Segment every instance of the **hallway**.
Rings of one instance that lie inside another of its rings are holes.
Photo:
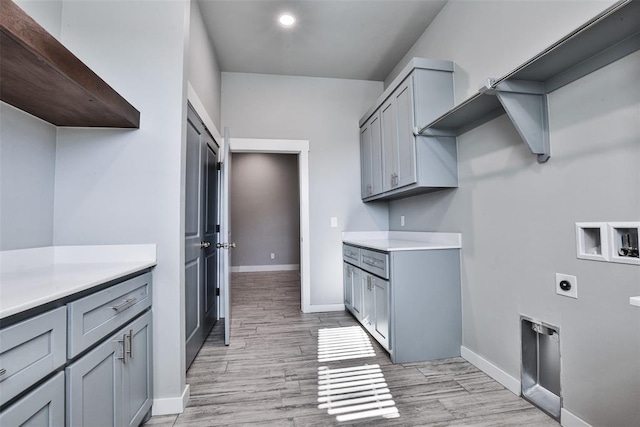
[[[337,361],[318,362],[318,336],[320,330],[358,326],[356,322],[347,312],[300,314],[300,285],[298,272],[288,272],[235,273],[232,282],[232,325],[231,346],[225,347],[223,343],[223,322],[218,322],[187,373],[187,383],[191,385],[189,407],[180,415],[152,417],[146,425],[161,426],[334,426],[358,425],[367,426],[558,426],[556,422],[521,398],[517,397],[470,364],[461,358],[392,366],[386,353],[375,341],[371,340],[376,356]],[[399,414],[397,418],[372,417],[354,421],[339,422],[324,409],[318,408],[318,372],[321,365],[332,369],[363,366],[378,363]]]

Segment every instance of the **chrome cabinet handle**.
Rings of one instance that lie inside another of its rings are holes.
[[[200,242],[200,248],[203,249],[209,248],[211,245],[211,243],[207,241],[204,241]]]
[[[137,300],[137,298],[136,297],[132,297],[127,299],[120,304],[118,305],[110,307],[118,313],[128,308],[134,304]]]
[[[362,262],[368,265],[372,266],[377,267],[377,264],[383,264],[383,262],[379,260],[371,259],[367,258],[363,258]]]
[[[127,365],[126,364],[126,346],[125,342],[126,334],[124,334],[122,340],[116,340],[117,343],[122,343],[122,356],[116,356],[116,359],[121,360],[123,364]]]
[[[129,344],[129,348],[127,352],[129,358],[133,358],[132,341],[132,337],[133,331],[131,328],[128,335]],[[127,336],[125,333],[125,337]]]

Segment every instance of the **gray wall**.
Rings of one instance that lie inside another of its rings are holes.
[[[288,154],[235,153],[232,158],[230,197],[230,210],[233,238],[238,245],[232,254],[232,266],[288,265],[300,264],[300,209],[298,159],[298,155]],[[275,253],[275,259],[270,259],[270,253]]]
[[[215,51],[204,23],[198,1],[191,0],[189,35],[188,78],[193,87],[218,131],[220,131],[220,107],[221,75]]]
[[[184,257],[183,246],[184,226],[183,199],[186,105],[186,55],[188,39],[189,2],[163,1],[65,1],[63,9],[62,42],[82,60],[141,112],[140,130],[59,128],[56,158],[54,224],[54,244],[105,244],[156,243],[158,266],[154,269],[154,398],[159,399],[177,399],[172,402],[179,407],[185,383],[183,298],[184,292]]]
[[[0,250],[6,250],[50,246],[53,241],[53,222],[56,127],[0,101]],[[20,7],[56,38],[60,39],[62,12],[62,1],[16,0],[16,4]]]
[[[629,305],[629,297],[640,294],[640,267],[576,259],[574,223],[584,221],[640,221],[640,127],[638,119],[640,112],[640,51],[549,95],[552,157],[547,164],[538,164],[505,115],[458,138],[460,185],[458,189],[390,203],[390,229],[399,230],[458,231],[462,233],[463,345],[519,380],[520,372],[519,315],[523,314],[560,326],[562,365],[562,392],[566,409],[594,426],[635,425],[640,417],[640,325],[638,308]],[[471,76],[472,86],[461,85],[458,101],[477,89],[481,77],[501,75],[514,65],[495,58],[494,49],[486,48],[500,40],[500,57],[530,58],[540,46],[535,39],[567,33],[580,22],[604,9],[610,2],[514,2],[507,7],[509,20],[492,8],[495,2],[453,2],[449,3],[425,34],[414,54],[455,59],[463,78]],[[578,300],[555,295],[555,272],[578,276]],[[400,227],[400,216],[405,215],[406,227]],[[551,20],[537,20],[552,13]],[[544,21],[544,33],[536,29]]]
[[[50,246],[53,241],[54,176],[55,170],[56,127],[9,105],[1,101],[0,106],[0,250],[6,250]]]
[[[59,40],[61,35],[62,17],[63,0],[12,0],[40,25],[53,36]]]
[[[229,126],[231,137],[244,138],[300,139],[310,141],[309,165],[310,183],[310,225],[311,285],[310,296],[312,305],[342,304],[341,234],[342,230],[379,230],[388,228],[387,205],[365,205],[360,200],[359,141],[358,120],[382,92],[382,82],[232,73],[222,72],[222,126]],[[338,228],[330,228],[330,217],[338,217]]]

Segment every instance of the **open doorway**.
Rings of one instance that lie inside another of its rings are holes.
[[[233,219],[233,239],[237,246],[234,250],[231,262],[231,272],[253,272],[299,270],[300,264],[300,211],[298,155],[277,153],[234,153],[232,160],[233,164],[230,181],[230,214]]]
[[[230,138],[230,148],[234,156],[233,161],[235,166],[235,155],[245,153],[272,154],[293,154],[289,161],[294,157],[297,162],[298,194],[299,248],[298,261],[301,279],[301,311],[310,313],[310,274],[309,270],[310,260],[309,227],[309,142],[305,140],[288,140],[254,139]],[[259,256],[268,256],[268,262],[254,265],[272,265],[293,269],[296,264],[284,264],[278,263],[278,254],[264,248],[257,251]],[[245,261],[233,259],[239,254],[233,253],[232,262],[238,272]],[[233,227],[232,232],[233,239],[237,239],[242,236],[235,234],[237,228],[236,219],[232,216]],[[271,261],[271,253],[276,257]],[[253,245],[252,240],[245,244]]]

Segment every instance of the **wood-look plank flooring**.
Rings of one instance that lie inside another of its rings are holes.
[[[527,402],[513,394],[462,358],[447,359],[413,364],[393,365],[384,350],[371,338],[377,356],[371,358],[322,363],[317,362],[317,338],[319,329],[352,326],[359,324],[347,312],[304,314],[300,312],[300,282],[298,272],[269,272],[265,273],[235,273],[232,278],[232,309],[231,346],[223,346],[223,321],[216,325],[187,373],[187,382],[190,386],[191,397],[185,412],[179,415],[153,417],[147,422],[148,426],[313,426],[559,426],[555,421]],[[349,367],[374,363],[380,365],[400,416],[392,419],[372,418],[340,423],[324,409],[318,409],[318,368],[323,365],[332,368]]]

